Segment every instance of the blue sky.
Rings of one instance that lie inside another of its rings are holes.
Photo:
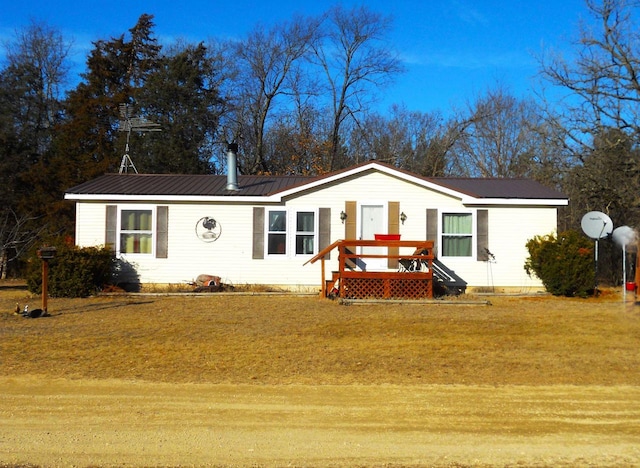
[[[393,17],[394,21],[390,39],[404,61],[406,72],[381,94],[380,111],[394,103],[403,103],[411,110],[430,112],[438,110],[448,113],[451,109],[463,107],[489,88],[494,88],[499,84],[518,97],[527,96],[536,86],[538,66],[535,57],[548,49],[568,49],[571,39],[576,37],[579,19],[588,19],[584,0],[541,0],[530,2],[507,0],[398,0],[392,1],[370,0],[363,3],[373,10]],[[0,17],[0,38],[6,40],[32,19],[44,22],[60,30],[64,36],[74,40],[74,59],[82,66],[93,40],[110,38],[127,32],[142,13],[153,14],[156,25],[155,32],[161,43],[170,43],[179,37],[195,42],[213,37],[240,37],[259,22],[267,24],[289,19],[296,13],[314,15],[325,11],[332,2],[283,0],[257,2],[245,0],[210,1],[200,0],[125,1],[31,0],[26,2],[4,1]],[[342,5],[349,7],[363,2],[343,0]]]

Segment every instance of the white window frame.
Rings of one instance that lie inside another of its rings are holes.
[[[475,211],[446,210],[442,210],[439,214],[438,232],[440,249],[440,255],[443,258],[458,259],[475,259],[476,255],[477,233],[477,224]],[[444,237],[452,235],[444,230],[445,226],[444,217],[447,215],[471,215],[471,233],[462,235],[459,237],[470,237],[471,241],[471,249],[469,255],[452,256],[444,254]]]
[[[283,207],[278,207],[276,208],[267,208],[265,215],[265,240],[264,244],[265,250],[265,256],[272,257],[287,257],[289,252],[288,237],[288,232],[290,228],[290,222],[287,209]],[[285,251],[281,253],[277,252],[273,253],[269,253],[270,243],[269,241],[272,234],[275,235],[280,235],[284,234],[285,238],[284,247]],[[284,231],[279,231],[271,230],[270,227],[271,214],[275,212],[284,212],[285,227]]]
[[[319,208],[289,207],[267,207],[265,210],[265,237],[264,246],[265,258],[282,258],[305,257],[311,257],[318,252],[319,232]],[[269,238],[270,234],[275,234],[282,231],[270,231],[270,221],[271,213],[281,211],[285,212],[286,227],[284,232],[285,236],[285,253],[269,253]],[[305,254],[296,254],[297,240],[299,235],[308,235],[313,234],[313,253]],[[313,225],[313,231],[297,231],[297,214],[302,212],[308,212],[313,213],[314,218]]]
[[[293,256],[299,257],[306,256],[310,257],[317,253],[319,237],[319,227],[318,223],[319,219],[319,211],[316,209],[296,209],[292,211],[292,221],[291,225],[292,229],[291,250]],[[297,222],[299,213],[313,213],[313,225],[311,231],[298,231]],[[313,247],[311,253],[297,253],[298,236],[312,236]]]
[[[116,236],[117,248],[117,252],[123,255],[130,256],[151,257],[155,257],[155,246],[157,237],[156,226],[157,213],[155,205],[118,205],[117,214],[117,232]],[[123,232],[122,225],[122,220],[123,212],[127,211],[149,211],[151,215],[149,230],[128,230]],[[122,244],[122,234],[132,233],[149,234],[150,236],[150,252],[124,252]]]

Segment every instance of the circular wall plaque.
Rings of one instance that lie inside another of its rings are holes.
[[[221,232],[221,228],[220,223],[211,217],[204,217],[197,221],[195,229],[196,234],[199,239],[205,242],[212,242],[216,240],[220,237]]]

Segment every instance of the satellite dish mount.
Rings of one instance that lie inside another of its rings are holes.
[[[627,250],[626,249],[627,245],[633,244],[638,241],[635,232],[630,226],[620,226],[613,230],[612,237],[615,243],[622,247],[622,262],[623,284],[623,302],[626,302],[627,280],[627,276],[626,272],[627,268],[626,263]],[[635,282],[633,283],[635,291]]]
[[[611,234],[613,230],[613,224],[609,216],[604,213],[597,211],[592,211],[587,213],[582,217],[581,226],[584,233],[595,241],[594,258],[594,282],[595,280],[594,290],[597,294],[598,253],[598,242],[600,238],[605,238]]]

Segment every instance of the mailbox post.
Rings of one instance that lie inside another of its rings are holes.
[[[48,294],[48,264],[49,260],[54,258],[56,254],[57,249],[54,247],[41,247],[38,251],[38,256],[42,261],[42,303],[41,307],[44,315],[48,314],[47,308]]]

